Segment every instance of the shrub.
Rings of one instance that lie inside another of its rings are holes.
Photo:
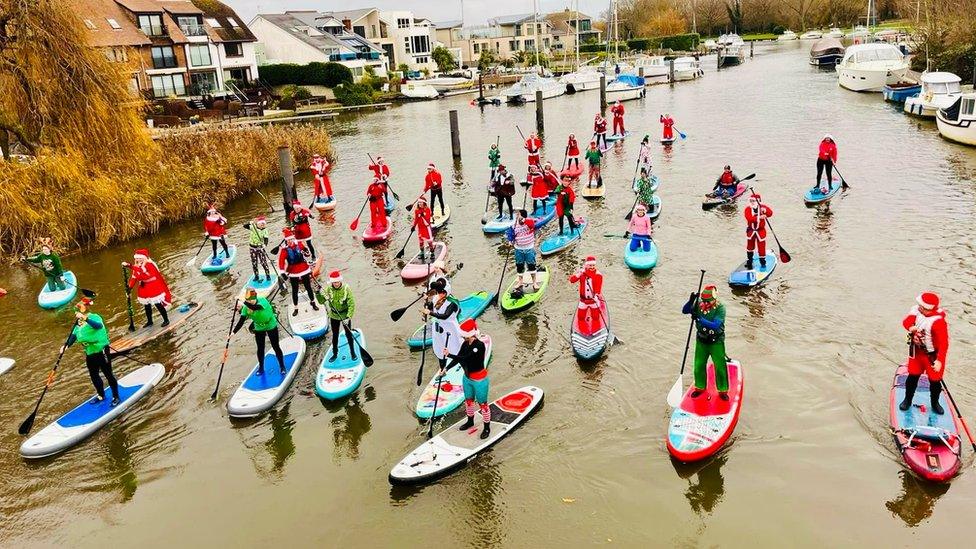
[[[699,43],[700,37],[697,33],[682,34],[669,36],[650,38],[641,38],[628,40],[627,44],[630,49],[635,50],[646,51],[656,49],[669,49],[677,51],[691,51],[697,49]]]
[[[331,63],[312,62],[305,65],[287,63],[259,66],[259,77],[271,86],[276,86],[289,84],[300,85],[318,85],[333,88],[344,82],[353,83],[353,76],[351,70],[347,67],[338,63]]]
[[[458,67],[457,63],[454,57],[448,49],[442,46],[437,46],[432,53],[432,59],[436,64],[439,71],[444,72],[453,70]]]
[[[344,83],[334,88],[334,92],[337,100],[344,106],[353,106],[370,104],[374,102],[374,90],[370,85],[362,84],[354,84]]]

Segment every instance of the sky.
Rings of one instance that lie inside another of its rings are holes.
[[[320,11],[344,10],[373,7],[383,10],[412,10],[415,16],[424,17],[436,22],[461,19],[461,8],[462,0],[266,0],[222,0],[227,4],[234,8],[245,21],[250,21],[252,17],[258,13],[280,13],[286,10],[303,9],[314,9]],[[463,0],[465,26],[483,25],[489,17],[514,14],[531,13],[533,9],[533,0]],[[596,18],[609,7],[609,0],[579,0],[580,11]],[[570,7],[575,0],[540,0],[539,13],[559,11]]]

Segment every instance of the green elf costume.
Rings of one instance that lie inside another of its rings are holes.
[[[491,179],[494,179],[497,173],[499,167],[501,163],[501,154],[499,149],[497,143],[493,143],[490,148],[488,152],[489,166],[491,169]]]
[[[691,294],[689,301],[684,305],[682,312],[692,316],[697,327],[696,347],[694,359],[694,379],[695,389],[691,395],[695,399],[705,392],[707,385],[707,364],[710,357],[714,365],[716,388],[722,400],[728,400],[729,381],[725,348],[725,307],[715,297],[715,285],[707,285],[700,295]]]
[[[54,253],[49,245],[45,243],[42,247],[40,252],[32,256],[22,258],[23,261],[39,266],[47,280],[47,287],[49,291],[60,291],[66,289],[66,285],[63,276],[64,270],[60,259],[58,255]]]
[[[355,312],[355,299],[349,286],[344,281],[340,271],[336,270],[330,272],[328,277],[329,285],[326,289],[325,295],[332,334],[332,350],[331,361],[337,360],[339,345],[338,341],[340,331],[345,331],[351,359],[356,360],[357,345],[354,341],[351,328],[351,320]],[[347,329],[341,329],[344,324]]]
[[[652,183],[648,175],[646,170],[642,170],[638,180],[635,186],[635,191],[637,195],[638,203],[643,204],[649,213],[653,213],[654,209],[653,203],[654,193]]]
[[[587,160],[589,167],[589,172],[587,186],[592,186],[593,181],[596,180],[596,186],[598,187],[602,186],[601,165],[601,160],[604,154],[598,149],[595,141],[591,141],[590,146],[585,152],[583,157]]]

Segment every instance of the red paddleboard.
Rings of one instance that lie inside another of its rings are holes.
[[[930,381],[926,375],[922,374],[910,408],[906,411],[901,411],[898,407],[905,395],[904,383],[908,373],[906,364],[897,368],[889,398],[891,431],[896,445],[899,449],[906,464],[911,470],[924,479],[937,482],[945,482],[954,476],[961,468],[961,453],[962,449],[955,409],[951,405],[944,392],[940,396],[940,403],[946,413],[939,415],[931,411]]]
[[[372,227],[372,225],[367,225],[362,234],[362,239],[364,243],[376,243],[384,241],[389,237],[392,232],[392,223],[389,217],[387,215],[387,222],[385,227],[381,230],[377,230]]]
[[[580,166],[575,166],[564,169],[560,173],[560,178],[563,179],[578,180],[581,175],[583,171]]]
[[[682,462],[691,462],[704,459],[716,453],[730,437],[737,423],[742,404],[743,380],[741,366],[736,360],[729,360],[728,365],[729,389],[729,401],[720,400],[715,384],[714,366],[710,361],[707,367],[707,390],[697,398],[690,397],[695,385],[689,388],[679,406],[673,410],[669,424],[667,447],[670,454]]]

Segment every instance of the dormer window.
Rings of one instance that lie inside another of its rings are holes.
[[[138,16],[138,22],[140,29],[145,34],[148,36],[161,36],[165,34],[161,15],[157,14],[143,14]]]
[[[207,18],[206,21],[211,28],[221,28],[221,26],[218,20],[214,18]]]
[[[233,18],[227,17],[227,21],[231,26],[236,28],[240,26],[238,22]]]

